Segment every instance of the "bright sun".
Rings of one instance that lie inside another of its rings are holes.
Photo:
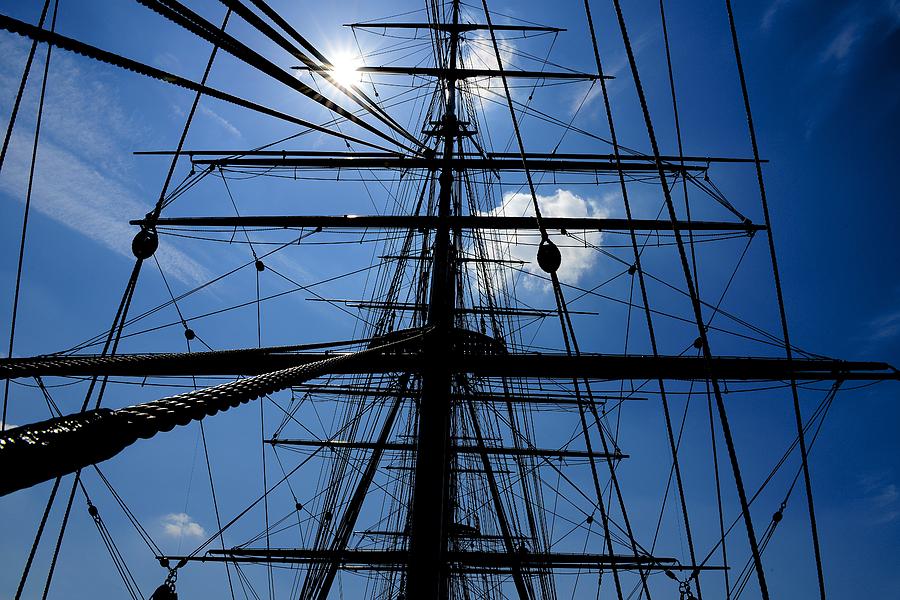
[[[348,52],[337,53],[333,58],[331,74],[335,81],[344,87],[360,83],[362,74],[358,70],[362,65],[361,61],[358,56]]]

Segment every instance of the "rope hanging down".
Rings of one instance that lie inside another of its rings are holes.
[[[158,235],[152,226],[141,229],[133,241],[132,248],[136,261],[121,301],[107,336],[102,354],[115,354],[125,325],[128,312],[136,287],[143,261],[153,255],[158,245]],[[173,83],[173,78],[181,80],[181,85],[196,92],[191,112],[186,121],[179,143],[179,151],[184,143],[202,92],[265,113],[272,114],[278,112],[208,88],[206,84],[218,47],[215,43],[200,85],[174,76],[162,77],[163,81]],[[50,32],[51,37],[55,36],[58,40],[46,39],[47,45],[56,45],[114,65],[158,78],[162,71],[141,64]],[[77,467],[47,577],[43,595],[45,599],[50,587],[57,559],[66,529],[75,491],[80,479],[81,467]],[[165,183],[153,211],[149,216],[151,224],[155,224],[164,204],[167,190],[178,158],[177,153],[173,158]],[[29,35],[37,41],[41,35],[48,35],[41,28],[36,29],[28,26],[3,17],[2,19],[25,25],[26,32],[9,29],[21,35]],[[98,379],[95,375],[91,380],[81,411],[84,415]],[[108,379],[103,377],[94,409],[99,409]],[[220,28],[223,32],[232,11],[227,11]],[[42,528],[36,534],[34,548],[39,545]],[[55,498],[54,493],[47,502],[47,511],[52,505]],[[24,586],[28,571],[26,566],[20,587]],[[329,132],[325,127],[315,126],[311,128]],[[67,44],[68,48],[61,44],[60,40]]]
[[[158,245],[158,239],[155,229],[142,228],[131,244],[136,261],[106,338],[102,355],[116,354],[144,260],[154,253]],[[66,530],[75,492],[80,482],[81,466],[75,468],[75,474],[54,550],[43,593],[44,600],[49,592],[57,560]],[[217,50],[214,46],[202,81],[199,86],[190,81],[197,93],[191,113],[187,118],[179,144],[179,149],[184,141],[201,94],[206,89],[205,85]],[[178,156],[176,155],[173,160],[158,201],[151,216],[158,218]],[[84,416],[99,377],[94,375],[91,380],[79,415]],[[99,410],[108,381],[108,377],[102,377],[94,409]],[[117,56],[100,50],[92,49],[108,58]],[[40,528],[33,543],[36,548],[39,544],[41,532]],[[47,504],[47,511],[52,506],[55,496],[52,494]],[[223,21],[222,28],[226,25],[231,12],[227,12]],[[69,40],[74,45],[92,48],[74,40]],[[22,586],[27,576],[27,567],[22,577]],[[69,48],[70,50],[84,54],[83,50]],[[45,40],[50,45],[58,45],[49,40]],[[57,475],[56,482],[60,479],[62,473]],[[39,29],[35,33],[47,33]],[[50,32],[50,36],[58,36],[54,32]],[[32,35],[35,40],[39,39]],[[141,65],[132,61],[136,65]]]
[[[541,240],[537,255],[539,267],[550,275],[554,291],[568,355],[573,352],[569,344],[569,334],[575,346],[575,351],[578,355],[577,344],[574,338],[574,330],[569,322],[569,328],[563,319],[568,317],[568,311],[558,277],[557,272],[561,264],[561,255],[559,249],[550,239],[542,217],[536,191],[530,171],[525,163],[525,152],[524,145],[502,63],[501,54],[486,0],[481,0],[491,37],[492,44],[512,121],[519,152],[532,200],[536,220],[541,236]],[[635,557],[640,555],[630,524],[613,464],[608,460],[610,472],[621,510],[625,520],[628,534]],[[608,450],[607,445],[598,416],[594,409],[594,414],[604,447]],[[617,571],[613,569],[613,573],[618,596],[623,597]],[[650,597],[650,592],[647,586],[646,573],[641,569],[640,574],[645,593]],[[585,388],[589,398],[587,404],[593,409],[590,385]],[[603,518],[607,536],[609,532],[607,518],[604,513]],[[574,380],[575,388],[580,400],[578,380]],[[589,437],[585,428],[585,441],[589,444]],[[598,506],[603,503],[601,497]]]

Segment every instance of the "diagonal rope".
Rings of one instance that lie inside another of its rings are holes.
[[[144,259],[136,252],[136,261],[107,337],[102,354],[116,353]],[[43,592],[42,600],[46,600],[50,587],[67,526],[76,489],[80,481],[81,470],[80,466],[76,471],[64,513]],[[158,218],[179,154],[176,153],[155,207],[151,214],[152,220]],[[202,82],[195,98],[193,108],[196,107],[210,71],[217,49],[213,47]],[[80,413],[85,413],[99,377],[94,376],[91,380]],[[108,381],[108,377],[103,377],[97,396],[95,410],[99,409]],[[179,153],[185,139],[194,115],[193,109],[185,124],[179,144]],[[225,15],[221,28],[225,28],[230,12]],[[143,229],[140,235],[146,232]],[[50,31],[51,36],[56,35]]]
[[[135,0],[140,4],[214,45],[218,46],[239,60],[318,103],[333,112],[349,120],[363,129],[414,154],[419,153],[368,123],[316,91],[301,81],[281,69],[276,65],[232,36],[220,30],[216,30],[212,24],[177,0]]]
[[[71,38],[50,32],[4,15],[0,15],[0,28],[17,34],[67,50],[110,65],[212,97],[225,102],[266,115],[328,135],[344,139],[386,152],[395,152],[388,148],[374,143],[333,131],[324,126],[313,123],[219,90],[122,56],[90,45]]]
[[[32,155],[23,221],[19,255],[8,352],[8,357],[12,357],[18,303],[32,188],[36,159],[51,53],[51,47],[48,47],[44,68],[32,151]],[[20,598],[27,580],[29,573],[58,490],[62,478],[56,478],[37,529],[15,596],[16,600]],[[20,102],[37,45],[36,40],[32,46],[16,100],[0,158],[0,169],[3,162]],[[2,413],[1,426],[6,428],[9,386],[9,379],[5,383]],[[54,4],[54,11],[50,29],[54,31],[58,12],[58,0]],[[49,0],[46,1],[39,23],[39,27],[43,25],[49,5]]]
[[[25,66],[13,106],[10,118],[0,154],[0,172],[2,169],[17,117],[22,98],[23,98],[26,85],[38,44],[38,40],[33,40]],[[50,4],[50,0],[45,1],[37,27],[42,28],[45,21],[48,10]]]
[[[530,171],[525,163],[525,155],[524,144],[516,117],[513,103],[503,68],[500,52],[486,0],[482,0],[482,5],[490,32],[495,55],[513,125],[515,136],[530,192],[536,219],[541,235],[543,248],[555,249],[543,224],[536,192]],[[567,307],[557,274],[553,268],[550,273],[567,352],[571,355],[574,346],[575,354],[579,353]],[[623,516],[632,549],[636,557],[639,553],[613,464],[611,460],[607,459],[610,473]],[[593,404],[590,388],[587,384],[588,405],[592,410],[604,448],[604,452],[609,453],[605,435],[597,413]],[[643,587],[649,599],[650,594],[644,569],[639,571]],[[622,593],[617,570],[612,569],[618,595],[621,597]],[[580,394],[578,380],[574,381],[576,393]],[[608,532],[608,521],[603,524]],[[572,338],[572,347],[569,341],[570,334]],[[539,262],[541,253],[539,249]]]
[[[20,239],[8,348],[7,357],[12,359],[17,319],[28,226],[39,142],[52,48],[48,46],[43,72],[34,133],[22,225]],[[15,119],[21,94],[24,89],[31,63],[37,43],[35,41],[21,83],[20,92],[17,96],[13,114],[11,118],[3,148],[4,156]],[[9,392],[9,380],[4,385],[2,412],[0,419],[0,426],[6,427]],[[56,0],[51,25],[51,31],[55,30],[58,7],[58,0]],[[42,23],[46,13],[48,1],[41,18]],[[0,155],[0,168],[2,168],[3,155]]]
[[[639,99],[650,143],[664,193],[666,207],[671,221],[683,272],[690,297],[703,354],[708,366],[712,359],[709,342],[702,315],[701,306],[689,265],[681,230],[678,226],[674,205],[669,188],[665,183],[665,174],[656,136],[626,25],[620,0],[613,0],[617,19],[625,47],[632,76]],[[735,447],[718,379],[709,367],[709,378],[715,397],[742,511],[761,593],[763,600],[768,600],[769,595],[761,560],[757,538],[754,529]]]
[[[739,76],[758,183],[766,228],[780,319],[782,327],[786,358],[790,362],[793,357],[785,306],[772,229],[755,128],[753,121],[748,89],[744,72],[731,0],[726,0],[726,7],[732,39],[736,64]],[[812,539],[814,550],[820,598],[825,600],[826,593],[822,561],[807,454],[807,446],[804,433],[796,379],[791,377],[791,388],[795,420],[797,428]]]
[[[317,58],[322,64],[318,64],[303,53],[287,39],[252,11],[240,0],[219,0],[276,44],[306,65],[311,71],[319,74],[351,100],[405,138],[418,146],[422,146],[421,142],[392,118],[357,86],[351,83],[347,85],[341,83],[333,75],[333,65],[301,35],[263,1],[257,0],[253,2],[268,17]]]
[[[584,2],[589,29],[592,37],[592,44],[595,60],[600,78],[601,90],[604,102],[617,169],[619,182],[627,217],[632,220],[632,212],[621,161],[621,151],[619,146],[607,88],[603,73],[593,21],[588,0]],[[669,406],[668,398],[664,381],[660,378],[657,382],[659,388],[670,452],[671,453],[687,540],[692,564],[697,564],[693,539],[684,491],[683,482]],[[630,236],[634,259],[634,269],[637,274],[653,356],[659,355],[648,295],[645,276],[641,261],[641,252],[638,247],[636,232],[632,228]],[[702,598],[698,576],[696,582],[698,593]],[[661,180],[663,188],[667,189],[665,179]]]

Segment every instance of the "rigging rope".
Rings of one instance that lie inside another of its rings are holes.
[[[132,244],[132,249],[136,257],[136,261],[115,316],[102,352],[103,355],[116,353],[137,283],[143,261],[155,252],[158,241],[155,231],[142,228]],[[81,470],[84,465],[78,465],[74,477],[46,581],[43,594],[45,600],[51,584],[57,560],[67,526],[76,489],[80,481]],[[155,220],[159,215],[178,155],[176,154],[153,213],[151,214]],[[84,415],[98,379],[95,375],[91,380],[80,413]],[[94,413],[99,409],[108,381],[108,377],[103,377],[98,393]],[[197,90],[198,97],[195,101],[195,105],[203,88],[216,52],[214,47],[203,81]],[[193,116],[193,111],[186,122],[181,140],[182,144]],[[55,469],[58,478],[72,469],[61,470]],[[227,22],[228,13],[221,27],[224,28]],[[50,31],[49,36],[62,37]],[[53,44],[49,39],[47,44]]]
[[[15,595],[15,600],[20,600],[25,585],[37,550],[45,527],[61,481],[61,477],[57,477],[55,481],[41,519],[30,551]]]
[[[525,164],[524,146],[515,113],[512,100],[503,70],[501,58],[486,0],[481,0],[491,34],[494,50],[514,128],[515,135],[531,195],[537,223],[541,233],[542,241],[538,251],[538,261],[542,269],[550,274],[562,327],[563,336],[566,344],[567,352],[571,354],[573,349],[568,342],[571,335],[575,353],[579,353],[574,335],[574,331],[556,271],[560,264],[561,258],[558,248],[551,242],[543,224],[534,184],[529,170]],[[639,553],[624,503],[617,477],[611,460],[607,459],[610,473],[626,526],[631,546],[636,558]],[[609,453],[604,432],[597,413],[594,406],[590,386],[587,384],[586,391],[589,398],[587,403],[593,413],[605,452]],[[647,584],[645,571],[639,570],[643,586],[649,598],[650,594]],[[618,594],[622,597],[617,570],[613,569]],[[576,395],[581,393],[576,379],[575,384]],[[608,533],[608,520],[604,519],[605,529]],[[566,130],[571,129],[571,122]],[[590,443],[586,436],[586,443]]]
[[[329,110],[342,116],[365,130],[414,154],[419,152],[400,142],[366,122],[291,75],[285,72],[273,63],[232,36],[214,28],[211,23],[176,0],[135,0],[139,3],[156,12],[162,16],[214,45],[219,45],[227,52],[250,66],[311,99]]]
[[[569,342],[569,335],[573,337],[573,342],[578,346],[574,339],[574,331],[569,320],[569,334],[564,319],[568,319],[567,308],[556,272],[561,262],[560,252],[550,239],[543,222],[534,182],[526,162],[524,145],[504,69],[500,52],[486,0],[481,1],[490,33],[491,39],[513,126],[514,132],[531,197],[536,220],[541,236],[537,259],[542,269],[550,274],[562,327],[563,335],[568,354],[572,352]],[[635,558],[639,554],[621,494],[612,461],[608,458],[609,471],[615,487]],[[598,506],[601,511],[608,548],[612,552],[611,541],[609,537],[609,522],[602,498],[602,494],[598,494]],[[592,400],[589,384],[586,390],[589,396],[588,405],[592,408],[604,448],[604,452],[609,454],[605,436]],[[618,596],[622,599],[622,591],[617,568],[612,568]],[[649,598],[650,594],[644,570],[639,570],[644,588]],[[595,486],[599,486],[592,457],[591,463]],[[585,441],[590,447],[590,438],[585,427]],[[575,390],[580,399],[580,389],[575,379]],[[584,426],[583,406],[579,403]],[[570,123],[566,131],[572,127]]]
[[[111,534],[105,524],[97,508],[91,501],[82,483],[81,488],[87,502],[87,508],[88,512],[96,526],[103,542],[129,594],[134,600],[138,600],[143,597],[138,585],[133,575],[127,565]]]
[[[601,90],[604,101],[619,181],[627,218],[632,220],[632,212],[621,161],[621,156],[607,87],[605,82],[589,1],[585,0],[584,5],[592,41],[594,56],[600,78]],[[663,379],[659,377],[657,381],[660,392],[669,447],[672,458],[690,556],[692,564],[697,564],[693,539],[685,496],[677,448],[674,437],[666,388]],[[634,270],[638,276],[639,285],[651,347],[654,357],[659,355],[644,272],[641,260],[641,253],[638,247],[636,232],[631,228],[630,235],[634,259]],[[694,578],[698,594],[702,598],[699,576]],[[665,178],[661,177],[660,182],[664,190],[668,190]],[[628,39],[622,22],[623,39],[628,46]],[[677,227],[673,220],[673,228],[677,232]],[[655,152],[658,161],[659,152]]]
[[[669,215],[678,247],[683,272],[690,296],[704,358],[710,363],[712,356],[698,298],[691,273],[669,188],[665,183],[665,176],[660,153],[646,98],[625,22],[620,0],[613,0],[617,19],[625,47],[632,76],[639,99],[654,158],[657,165]],[[759,546],[753,526],[736,451],[719,383],[714,373],[710,370],[709,377],[714,393],[744,519],[751,551],[753,557],[761,594],[763,600],[768,600],[769,595],[759,551]]]
[[[262,0],[254,0],[254,4],[265,14],[324,64],[317,64],[299,50],[288,40],[249,9],[239,0],[219,0],[225,5],[236,12],[246,21],[283,49],[301,61],[313,72],[321,75],[347,97],[385,124],[408,140],[420,147],[422,143],[398,123],[353,83],[345,85],[337,80],[332,73],[333,65],[287,22]]]
[[[674,78],[674,73],[669,41],[668,28],[664,4],[664,0],[660,0],[659,4],[668,75],[672,104],[676,137],[680,166],[684,167],[684,157],[680,118]],[[697,275],[697,265],[693,230],[689,229],[688,234],[694,278],[699,296],[699,281]],[[686,216],[686,222],[691,223],[691,214],[687,184],[687,177],[682,169],[681,178]]]
[[[713,403],[711,391],[708,382],[706,388],[708,414],[709,418],[711,447],[715,479],[717,508],[719,527],[719,531],[722,542],[722,561],[724,569],[724,582],[726,594],[726,600],[731,600],[731,591],[728,561],[727,544],[725,538],[726,535],[724,527],[724,511],[723,507],[717,443],[713,411]]]
[[[27,58],[20,83],[14,102],[10,118],[0,154],[0,173],[2,169],[17,117],[21,101],[23,97],[26,85],[38,44],[38,40],[34,40]],[[50,0],[45,1],[37,27],[42,28],[45,21],[48,10],[50,4]]]
[[[17,265],[8,349],[7,356],[12,359],[14,344],[23,268],[25,253],[27,234],[40,134],[41,129],[52,48],[48,46],[42,78],[37,113],[25,199]],[[12,131],[21,94],[24,89],[25,84],[37,43],[35,41],[23,76],[20,90],[7,132],[7,142]],[[4,387],[2,411],[0,415],[0,427],[6,428],[9,391],[9,382],[7,381]],[[55,30],[59,0],[54,2],[54,11],[51,23],[51,31]],[[45,6],[41,22],[46,14],[47,4]],[[2,156],[0,156],[0,168],[2,168]],[[6,151],[6,142],[3,151]]]
[[[780,319],[783,333],[785,354],[788,361],[792,360],[793,356],[783,295],[768,204],[755,128],[753,121],[748,89],[744,72],[739,43],[731,0],[725,1],[733,45],[735,60],[739,77],[760,194],[767,234],[768,245],[772,266]],[[807,456],[807,451],[796,379],[792,377],[790,381],[795,419],[798,435],[811,532],[815,558],[820,599],[825,600],[826,592],[820,545],[813,498],[811,480]]]
[[[263,114],[328,135],[344,139],[386,152],[395,152],[387,147],[333,131],[324,126],[307,121],[213,88],[195,82],[168,72],[58,34],[50,32],[4,15],[0,15],[0,28],[102,62],[196,92]]]
[[[96,407],[92,410],[47,420],[14,429],[0,437],[0,450],[9,467],[5,477],[0,482],[0,495],[81,469],[86,466],[108,459],[139,439],[144,439],[217,413],[330,372],[335,368],[364,359],[381,352],[402,349],[421,339],[428,331],[422,330],[400,340],[354,352],[226,383],[116,410]]]
[[[804,431],[810,429],[817,416],[819,421],[809,443],[809,449],[811,450],[820,433],[828,412],[832,405],[833,401],[842,382],[837,381],[833,386],[808,422],[804,427]],[[777,510],[774,514],[765,534],[760,551],[764,551],[775,532],[775,529],[782,519],[789,500],[802,473],[802,464],[801,464]],[[748,560],[738,579],[740,583],[734,596],[735,600],[740,597],[748,582],[751,573],[751,566]],[[774,476],[774,472],[782,466],[787,458],[785,455],[763,484],[767,484]],[[798,444],[799,438],[798,436],[787,452],[792,451]]]
[[[29,174],[20,245],[8,353],[8,357],[12,357],[17,312],[31,196],[36,160],[51,54],[51,49],[48,45],[42,80]],[[18,585],[15,598],[19,599],[23,591],[51,509],[56,497],[61,479],[57,478],[49,496]],[[20,103],[37,45],[36,40],[32,46],[14,106],[0,158],[1,169]],[[9,380],[5,382],[2,412],[0,427],[6,428],[8,402]],[[59,0],[55,0],[50,31],[55,30]],[[44,5],[38,27],[42,27],[49,5],[49,0]]]
[[[535,187],[531,173],[526,161],[524,145],[504,69],[501,54],[494,30],[491,16],[486,0],[482,0],[483,8],[491,37],[492,44],[500,78],[502,82],[510,114],[514,132],[532,200],[535,216],[542,240],[542,244],[546,242],[551,244],[546,228],[542,221],[542,217]]]

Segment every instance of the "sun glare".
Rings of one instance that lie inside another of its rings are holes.
[[[333,57],[331,75],[339,85],[346,86],[358,84],[361,80],[361,74],[358,70],[362,65],[360,58],[352,53],[345,52],[337,54]]]

